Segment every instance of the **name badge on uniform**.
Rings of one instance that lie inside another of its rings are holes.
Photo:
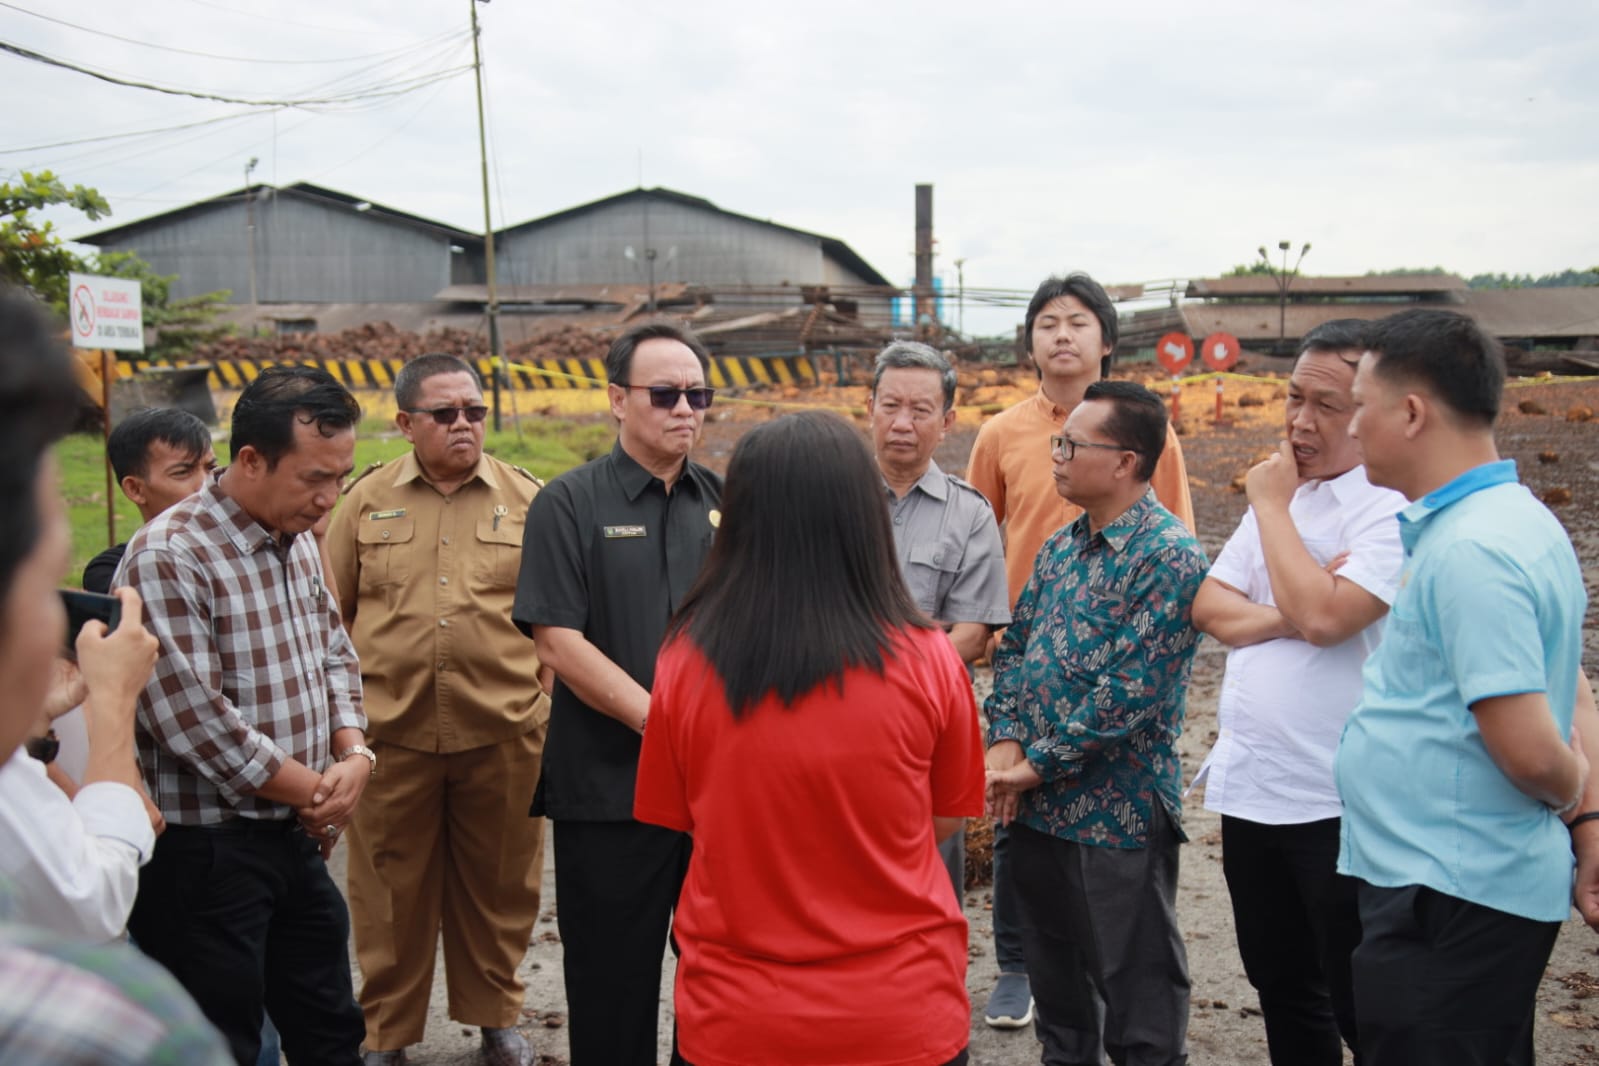
[[[407,510],[403,508],[393,510],[372,512],[367,515],[368,521],[377,521],[397,518],[405,516]]]
[[[617,525],[604,527],[604,535],[606,539],[629,538],[641,538],[647,536],[647,531],[645,525]]]

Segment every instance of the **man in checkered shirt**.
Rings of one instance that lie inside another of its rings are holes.
[[[228,1040],[239,1063],[256,1062],[264,1007],[272,1014],[290,1061],[356,1064],[365,1025],[353,995],[347,948],[349,913],[324,864],[355,807],[377,759],[366,746],[357,659],[323,574],[311,529],[331,510],[352,465],[358,403],[332,376],[309,366],[283,366],[267,370],[244,390],[232,414],[231,464],[189,498],[150,522],[133,537],[114,583],[133,586],[145,599],[147,623],[161,644],[160,659],[139,706],[137,740],[145,781],[168,826],[143,871],[129,929],[140,946],[172,972]]]

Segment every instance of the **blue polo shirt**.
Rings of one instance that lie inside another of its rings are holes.
[[[1345,726],[1334,768],[1344,809],[1338,870],[1382,887],[1424,885],[1447,895],[1536,921],[1563,921],[1569,911],[1573,859],[1567,831],[1549,807],[1521,792],[1496,766],[1484,745],[1469,705],[1487,697],[1544,691],[1562,737],[1570,734],[1586,598],[1580,565],[1562,525],[1518,480],[1512,460],[1475,467],[1399,513],[1406,558],[1382,643],[1365,665],[1363,698]]]

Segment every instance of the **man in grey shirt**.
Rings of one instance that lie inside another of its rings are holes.
[[[992,630],[1011,622],[1003,548],[994,512],[984,496],[968,483],[941,470],[931,457],[955,420],[956,373],[948,361],[935,349],[917,342],[893,342],[876,359],[872,391],[868,403],[875,456],[884,479],[899,562],[912,598],[930,617],[943,624],[962,659],[970,664],[981,656]],[[958,832],[939,846],[958,899],[964,894],[964,837]]]

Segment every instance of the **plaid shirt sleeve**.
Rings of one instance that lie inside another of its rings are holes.
[[[78,943],[0,924],[0,1057],[7,1063],[92,1063],[108,1066],[172,1064],[187,1066],[224,1066],[234,1062],[222,1038],[168,971],[127,945]]]
[[[313,563],[320,574],[315,580],[325,605],[324,610],[328,636],[328,646],[323,665],[328,687],[330,726],[332,732],[347,728],[366,730],[367,720],[364,714],[359,660],[354,645],[344,624],[336,592],[322,584],[320,557],[313,552]],[[309,536],[300,539],[310,541]]]
[[[236,618],[217,616],[227,608],[210,594],[211,581],[196,560],[169,550],[149,549],[130,553],[125,562],[124,583],[137,590],[146,602],[146,624],[160,642],[160,655],[140,704],[139,719],[159,747],[214,786],[232,805],[259,789],[281,768],[288,754],[244,716],[226,694],[225,659],[213,638],[216,624],[233,624]],[[152,790],[160,797],[164,790],[158,782]]]

